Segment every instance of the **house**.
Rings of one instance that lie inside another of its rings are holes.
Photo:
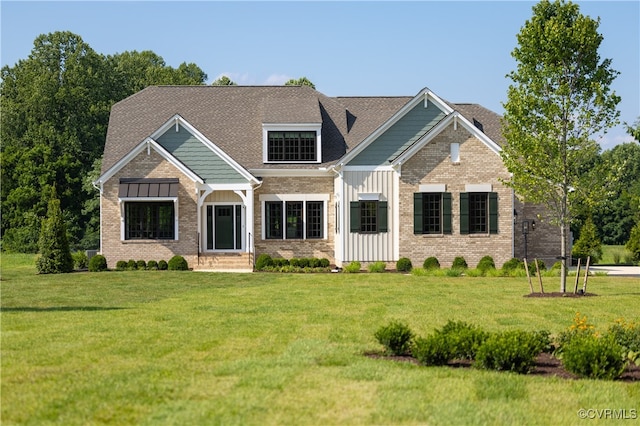
[[[121,259],[167,260],[175,254],[183,255],[193,269],[251,269],[254,257],[264,252],[274,257],[324,257],[336,265],[384,261],[392,268],[400,257],[407,257],[418,267],[427,257],[436,256],[444,267],[450,265],[456,256],[463,256],[472,267],[485,255],[491,255],[498,266],[513,257],[524,257],[525,237],[529,258],[538,257],[550,263],[556,256],[557,240],[529,205],[523,205],[503,182],[510,177],[499,156],[501,143],[500,116],[476,104],[452,104],[425,88],[412,97],[329,97],[307,86],[151,86],[115,104],[111,112],[99,184],[101,204],[101,251],[111,266]],[[537,227],[524,236],[521,224],[537,219]]]

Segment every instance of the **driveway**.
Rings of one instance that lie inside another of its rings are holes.
[[[610,276],[621,276],[636,277],[640,278],[640,266],[597,266],[590,266],[589,268],[590,272],[596,273],[597,272],[606,272]]]

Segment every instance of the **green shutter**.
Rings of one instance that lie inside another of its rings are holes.
[[[387,211],[388,202],[384,201],[378,201],[378,232],[388,232],[388,209]]]
[[[498,234],[498,194],[495,192],[490,192],[489,195],[489,228],[490,234]]]
[[[423,213],[423,193],[414,193],[414,234],[421,234],[424,232]]]
[[[442,195],[442,204],[443,226],[443,234],[452,234],[452,202],[451,193],[445,192]]]
[[[460,234],[469,234],[469,193],[460,193]]]
[[[359,201],[351,201],[350,204],[350,231],[355,233],[360,232],[360,205]]]

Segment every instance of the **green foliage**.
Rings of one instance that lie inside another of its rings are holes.
[[[524,270],[524,263],[521,259],[513,258],[503,264],[502,268],[503,270],[504,271],[508,273],[519,270]]]
[[[414,340],[414,345],[412,351],[413,356],[418,360],[421,365],[432,366],[439,366],[447,364],[451,358],[450,347],[445,336],[441,333],[436,332],[426,337],[419,337]]]
[[[405,257],[401,257],[396,263],[396,270],[399,272],[410,272],[412,269],[412,263],[410,259]]]
[[[379,328],[374,335],[378,342],[384,346],[387,353],[394,355],[406,355],[410,352],[414,335],[413,333],[407,324],[399,321],[392,321],[387,325]]]
[[[169,260],[168,265],[168,269],[170,270],[179,271],[183,271],[188,270],[188,264],[186,260],[183,256],[177,255],[175,255]]]
[[[448,352],[452,359],[467,359],[471,360],[475,359],[478,348],[482,345],[484,341],[488,338],[489,334],[478,327],[462,321],[453,321],[449,320],[442,328],[439,332],[444,336],[449,346]]]
[[[626,359],[640,366],[640,323],[632,322],[628,322],[623,319],[618,319],[614,325],[610,326],[607,332],[614,340],[617,343],[623,348],[623,355],[626,354]]]
[[[440,268],[440,264],[437,258],[432,256],[425,259],[423,263],[423,268],[427,270],[435,269],[439,269]]]
[[[580,232],[580,236],[574,244],[572,251],[573,256],[581,259],[585,261],[590,255],[591,259],[591,263],[597,263],[602,257],[602,247],[601,242],[597,235],[597,231],[595,226],[591,217],[588,217],[586,221],[583,225]]]
[[[596,379],[605,379],[612,380],[619,377],[622,373],[625,367],[625,362],[623,356],[624,348],[618,344],[612,336],[599,337],[594,334],[583,334],[575,335],[563,348],[562,361],[564,367],[569,371],[581,377]]]
[[[161,260],[159,261],[158,262],[158,270],[167,270],[168,268],[168,264],[165,260]]]
[[[319,261],[319,267],[324,268],[328,268],[330,265],[330,261],[326,258],[321,258]]]
[[[238,84],[234,82],[227,76],[223,75],[213,82],[210,84],[213,86],[235,86]]]
[[[73,253],[72,252],[72,256],[74,264],[75,269],[87,269],[88,267],[88,262],[89,262],[87,254],[83,251],[77,251]]]
[[[635,225],[631,232],[631,234],[629,239],[625,246],[628,251],[632,253],[633,260],[637,262],[640,261],[640,222]]]
[[[47,217],[43,220],[38,244],[39,248],[39,255],[36,264],[39,273],[43,274],[72,272],[74,266],[74,262],[70,251],[66,228],[63,218],[60,206],[60,200],[57,199],[54,192],[48,206]]]
[[[548,333],[539,333],[520,330],[512,330],[501,332],[490,335],[486,340],[478,349],[476,359],[476,366],[486,369],[493,370],[511,371],[523,374],[528,373],[533,366],[536,356],[540,354],[549,344],[548,337]]]
[[[145,270],[147,267],[146,261],[142,260],[138,260],[137,262],[136,260],[136,269],[141,270]]]
[[[314,89],[315,89],[315,85],[306,77],[300,77],[302,78],[295,79],[291,79],[284,83],[285,86],[308,86]]]
[[[137,268],[137,262],[133,259],[129,259],[127,263],[127,269],[130,270],[136,270]]]
[[[264,269],[267,267],[273,266],[273,260],[271,256],[267,254],[263,253],[257,257],[255,264],[255,268],[259,271]]]
[[[158,262],[154,260],[149,260],[147,263],[147,269],[150,270],[158,270]]]
[[[496,269],[494,260],[491,256],[487,255],[482,258],[479,262],[477,266],[477,269],[484,273],[488,271],[493,269],[494,270]]]
[[[103,255],[97,254],[92,257],[89,262],[89,268],[88,268],[90,272],[99,272],[106,271],[108,268],[106,259]]]
[[[351,262],[343,268],[343,272],[346,273],[356,273],[360,272],[361,268],[361,263],[357,261],[352,261],[354,262]]]
[[[115,266],[116,271],[124,271],[128,269],[128,265],[127,261],[121,260],[120,260],[116,262],[116,268]]]
[[[451,269],[456,269],[463,270],[468,268],[468,265],[464,257],[460,256],[454,258]]]
[[[386,263],[381,261],[377,261],[379,262],[374,262],[369,264],[367,267],[368,271],[372,273],[380,273],[385,271],[386,267]]]

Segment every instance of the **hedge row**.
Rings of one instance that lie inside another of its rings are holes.
[[[146,261],[142,260],[138,260],[138,261],[131,259],[127,261],[121,260],[116,262],[115,271],[138,270],[187,270],[189,269],[187,261],[185,260],[183,256],[175,255],[168,262],[164,260],[157,261],[153,260]],[[102,255],[94,255],[89,261],[88,268],[90,272],[99,272],[108,270],[106,258]]]

